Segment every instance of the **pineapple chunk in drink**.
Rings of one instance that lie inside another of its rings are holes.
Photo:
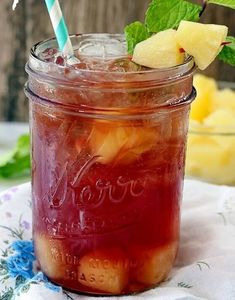
[[[101,291],[105,293],[117,294],[121,294],[125,288],[128,282],[128,268],[127,259],[125,255],[121,250],[115,249],[111,249],[107,250],[98,250],[87,254],[81,258],[80,263],[78,270],[78,278],[79,282],[83,285],[91,288],[95,290]]]
[[[136,246],[133,250],[133,256],[136,260],[140,262],[139,266],[133,271],[134,275],[134,278],[136,281],[146,285],[155,285],[157,284],[166,278],[171,269],[176,255],[177,249],[177,243],[171,243],[166,245],[153,248],[148,248],[140,247],[139,250]]]
[[[153,128],[139,127],[131,126],[131,124],[128,126],[122,126],[110,127],[110,124],[107,122],[98,122],[98,121],[94,123],[93,128],[89,137],[89,143],[92,155],[98,156],[98,162],[105,164],[111,163],[127,164],[132,162],[138,159],[140,155],[148,151],[153,147],[156,142],[156,136],[157,138],[156,130]]]
[[[62,261],[63,259],[63,255],[64,251],[63,244],[61,241],[52,239],[49,237],[45,235],[34,235],[34,241],[35,251],[37,256],[39,260],[39,264],[44,273],[49,277],[55,279],[61,279],[65,277],[66,267],[63,263]]]
[[[166,29],[168,30],[162,31],[139,43],[135,47],[132,60],[137,64],[151,68],[167,68],[175,66],[183,63],[185,55],[180,50],[180,46],[176,40],[176,30],[170,29]]]

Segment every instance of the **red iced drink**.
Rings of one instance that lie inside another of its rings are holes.
[[[140,292],[156,285],[165,279],[172,267],[176,255],[179,237],[180,211],[184,171],[185,149],[190,104],[193,99],[192,80],[193,63],[190,58],[181,66],[165,70],[141,70],[124,55],[124,46],[121,35],[87,35],[73,37],[72,40],[81,62],[74,66],[64,66],[64,60],[57,57],[56,64],[52,62],[55,53],[52,49],[46,59],[42,54],[48,48],[55,49],[55,41],[51,40],[37,45],[32,51],[27,68],[29,79],[26,90],[31,104],[33,216],[33,231],[36,254],[40,268],[53,281],[69,289],[86,293],[116,295]],[[98,52],[105,46],[105,57]],[[92,45],[98,47],[95,58]]]

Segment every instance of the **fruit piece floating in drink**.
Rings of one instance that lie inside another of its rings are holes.
[[[125,35],[93,34],[68,36],[58,1],[46,1],[57,38],[39,43],[33,47],[26,68],[30,77],[25,90],[30,102],[32,150],[33,237],[38,264],[50,280],[68,289],[89,294],[114,295],[137,293],[156,286],[167,278],[175,260],[179,239],[180,215],[184,170],[186,142],[190,104],[195,97],[195,91],[192,86],[192,76],[195,69],[194,61],[199,68],[204,69],[218,56],[225,61],[232,63],[226,52],[233,51],[234,43],[233,37],[226,43],[227,26],[197,23],[205,7],[183,0],[153,0],[149,5],[144,23],[137,21],[125,27]]]

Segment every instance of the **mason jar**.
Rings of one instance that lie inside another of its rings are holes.
[[[79,59],[77,64],[65,64],[62,57],[56,53],[57,44],[53,38],[33,46],[26,68],[29,77],[26,87],[26,94],[30,101],[30,115],[32,150],[33,237],[38,265],[50,280],[70,290],[91,294],[104,295],[116,295],[136,293],[154,287],[166,279],[174,263],[178,245],[180,224],[180,212],[184,175],[185,153],[190,105],[195,96],[195,91],[192,86],[192,77],[194,69],[193,59],[189,56],[182,65],[166,69],[150,69],[138,67],[132,63],[126,53],[125,41],[123,35],[90,34],[71,36],[74,51]]]

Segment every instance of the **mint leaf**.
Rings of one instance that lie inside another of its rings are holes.
[[[29,135],[22,135],[18,140],[16,145],[14,149],[7,153],[3,156],[1,156],[0,161],[0,177],[2,177],[6,178],[19,176],[29,174],[30,168],[30,140]]]
[[[138,43],[150,37],[150,35],[147,30],[144,24],[138,21],[135,22],[130,24],[126,26],[124,30],[126,38],[128,51],[129,54],[132,54],[137,43]]]
[[[153,0],[148,9],[146,13],[145,23],[148,31],[154,33],[171,28],[177,28],[181,20],[193,21],[197,22],[200,18],[200,14],[203,8],[200,5],[194,4],[184,0]]]
[[[227,7],[234,9],[235,9],[235,0],[208,0],[207,3],[211,4],[215,4]]]
[[[230,44],[225,45],[221,51],[218,56],[220,60],[221,60],[225,63],[232,65],[230,66],[235,66],[235,38],[230,36],[228,36],[226,40],[226,42],[230,42]]]

